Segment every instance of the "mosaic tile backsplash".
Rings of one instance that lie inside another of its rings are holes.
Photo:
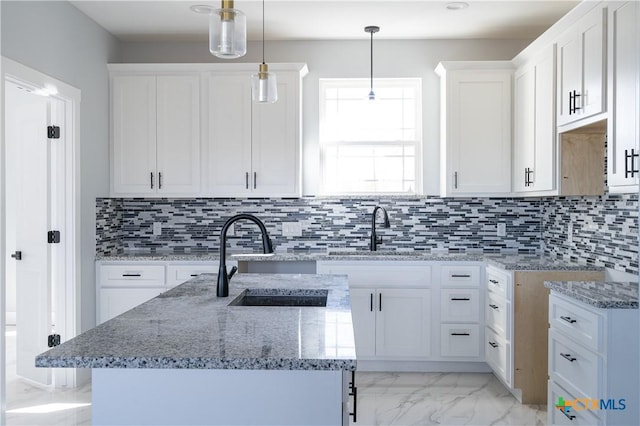
[[[103,255],[122,253],[212,252],[219,251],[219,233],[226,219],[238,213],[254,214],[264,221],[277,252],[310,253],[344,249],[368,249],[371,213],[376,204],[387,208],[391,224],[389,230],[382,227],[382,218],[378,217],[377,228],[384,241],[379,249],[461,252],[544,253],[553,257],[604,266],[638,274],[638,195],[632,194],[597,197],[497,198],[443,198],[433,197],[254,199],[123,199],[97,198],[97,253]],[[235,236],[228,239],[230,250],[247,251],[260,251],[258,228],[249,222],[236,222]],[[282,222],[301,222],[302,237],[282,237]],[[496,223],[506,223],[506,237],[496,236]],[[152,228],[153,222],[160,222],[163,228],[161,236],[153,236]],[[569,223],[573,227],[572,242],[567,239]]]

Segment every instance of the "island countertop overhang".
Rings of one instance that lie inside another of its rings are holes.
[[[216,274],[203,274],[36,357],[36,367],[100,368],[249,369],[282,370],[356,370],[356,358],[347,276],[294,274],[237,274],[231,282],[229,298],[216,298]],[[227,306],[239,295],[249,288],[300,289],[328,289],[326,307],[265,307]]]

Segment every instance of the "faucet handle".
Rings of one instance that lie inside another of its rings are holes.
[[[232,276],[236,273],[238,269],[237,266],[233,266],[231,270],[228,275],[228,280],[231,280]]]

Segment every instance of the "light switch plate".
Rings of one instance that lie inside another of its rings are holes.
[[[160,236],[162,233],[162,223],[160,222],[154,222],[153,225],[153,236]]]
[[[501,237],[505,237],[506,235],[506,224],[504,223],[498,223],[497,226],[497,236]]]
[[[298,237],[302,236],[302,232],[301,223],[299,222],[283,222],[282,225],[282,236],[287,237]]]

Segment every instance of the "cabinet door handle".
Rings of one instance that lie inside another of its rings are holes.
[[[257,172],[254,172],[253,187],[255,190],[257,186]]]
[[[370,293],[370,311],[373,312],[374,294],[372,293]]]
[[[122,277],[141,277],[141,274],[139,273],[124,273],[123,272]]]
[[[452,336],[468,336],[471,334],[469,333],[458,333],[454,332],[449,334]]]
[[[472,277],[468,274],[452,274],[451,277],[454,278],[469,278]]]
[[[382,309],[382,295],[383,294],[379,293],[379,310],[381,313]]]
[[[489,304],[489,307],[495,310],[498,310],[499,307],[497,305],[493,304]]]
[[[577,322],[578,321],[570,317],[564,316],[560,316],[561,319],[567,322],[572,324]]]
[[[161,172],[158,172],[158,189],[161,189],[162,187],[162,176]]]
[[[573,94],[570,90],[569,93],[569,115],[571,115],[574,113],[573,108],[573,100],[574,102]]]
[[[469,298],[452,298],[449,300],[454,301],[468,301],[471,299]]]
[[[190,274],[191,277],[196,277],[200,274]]]
[[[497,284],[498,284],[498,281],[497,280],[490,279],[488,280],[490,283]]]
[[[560,353],[561,356],[567,360],[571,362],[577,361],[576,360],[576,358],[571,356],[571,354]]]
[[[152,172],[150,172],[150,188],[153,189],[154,189],[154,173]]]
[[[246,172],[245,175],[245,183],[246,189],[249,189],[249,172]]]
[[[493,348],[497,348],[498,346],[498,344],[494,342],[489,341],[488,344]]]
[[[458,172],[456,172],[458,171],[454,172],[454,188],[457,189],[458,187]]]
[[[582,96],[575,91],[577,90],[573,90],[573,113],[576,113],[578,109],[579,110],[583,108],[576,106],[576,103],[579,97],[581,97]]]

